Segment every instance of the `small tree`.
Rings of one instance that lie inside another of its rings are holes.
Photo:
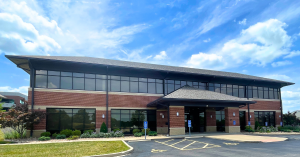
[[[33,127],[34,124],[38,124],[40,121],[40,120],[45,118],[45,114],[44,112],[39,110],[35,111],[29,111],[28,106],[28,102],[24,100],[25,103],[20,105],[15,106],[8,111],[6,112],[0,112],[0,123],[4,129],[6,127],[10,127],[13,129],[18,133],[22,139],[25,129]]]
[[[107,131],[108,131],[105,123],[103,122],[101,126],[100,132],[107,133]]]
[[[283,114],[283,121],[285,125],[297,125],[298,121],[297,117],[296,117],[295,113],[292,113],[288,111],[286,114]]]

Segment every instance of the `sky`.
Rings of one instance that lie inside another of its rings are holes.
[[[177,66],[227,71],[293,82],[296,84],[282,88],[283,112],[300,110],[300,0],[202,0],[128,0],[124,1],[110,0],[0,0],[0,91],[7,91],[20,92],[28,95],[29,75],[7,59],[4,55],[38,55],[61,56],[85,56],[150,63]]]

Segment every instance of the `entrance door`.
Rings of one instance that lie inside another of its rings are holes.
[[[189,132],[188,124],[188,120],[191,120],[191,132],[204,132],[205,130],[205,111],[200,108],[194,107],[186,107],[185,116],[185,131],[188,132]]]
[[[242,130],[245,130],[246,122],[245,116],[245,114],[246,116],[245,111],[239,111],[240,126],[241,131]]]

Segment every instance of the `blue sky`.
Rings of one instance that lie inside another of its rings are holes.
[[[241,73],[293,82],[297,84],[282,88],[283,106],[284,112],[300,109],[300,71],[300,1],[296,0],[208,0],[204,1],[156,0],[128,0],[124,1],[110,0],[48,0],[18,0],[12,1],[0,0],[0,69],[1,73],[0,82],[0,91],[16,91],[26,94],[29,83],[29,75],[5,58],[4,54],[29,55],[52,55],[87,56],[161,64],[179,66],[210,69]]]

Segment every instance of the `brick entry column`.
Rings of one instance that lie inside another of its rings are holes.
[[[205,113],[206,117],[206,132],[215,132],[217,131],[216,122],[216,114],[215,109],[206,109],[206,115]]]
[[[164,109],[165,110],[157,110],[156,113],[157,129],[157,133],[162,134],[167,134],[168,132],[168,110]]]
[[[184,106],[169,106],[170,122],[170,135],[185,135],[185,127],[184,110]],[[179,116],[177,116],[177,111],[179,114]]]
[[[237,107],[228,107],[226,108],[225,109],[225,132],[228,133],[235,133],[240,132],[239,115],[239,108]],[[233,125],[233,121],[237,122],[235,123],[237,124]],[[233,116],[233,113],[235,113],[235,116]]]

